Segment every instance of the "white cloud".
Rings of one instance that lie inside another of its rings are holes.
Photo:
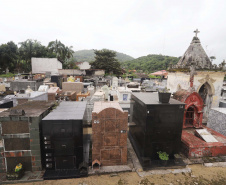
[[[219,63],[226,58],[225,50],[226,36],[225,38],[226,26],[226,18],[224,9],[226,2],[222,0],[215,1],[195,0],[180,1],[176,0],[157,0],[95,0],[64,0],[34,0],[6,1],[0,0],[0,44],[12,40],[17,43],[30,38],[39,40],[42,44],[47,45],[49,41],[58,39],[67,45],[73,45],[75,50],[84,49],[96,49],[107,48],[112,49],[137,57],[149,54],[162,54],[174,56],[182,56],[189,45],[194,34],[193,30],[197,28],[201,31],[199,37],[202,43],[203,47],[209,55],[216,55],[217,59],[215,62]]]

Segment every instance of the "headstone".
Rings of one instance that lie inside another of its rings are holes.
[[[0,92],[5,92],[6,90],[5,85],[4,84],[0,84]]]
[[[117,77],[113,77],[112,82],[112,90],[117,90],[118,86],[118,78]]]
[[[107,85],[104,85],[101,89],[104,93],[105,91],[105,100],[107,100],[108,99],[109,89]]]
[[[49,86],[47,85],[41,85],[38,90],[40,92],[48,92],[49,88]]]
[[[130,81],[128,77],[126,77],[125,80],[126,83],[129,83]]]

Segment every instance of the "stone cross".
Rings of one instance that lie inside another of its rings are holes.
[[[197,35],[200,31],[199,32],[197,28],[194,32],[195,32],[197,38]]]

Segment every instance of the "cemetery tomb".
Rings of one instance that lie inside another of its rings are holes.
[[[92,161],[93,165],[97,163],[102,166],[123,165],[127,164],[127,139],[128,117],[128,112],[123,111],[117,102],[94,102],[94,108],[92,114]]]
[[[202,128],[202,123],[203,111],[202,113],[203,107],[203,101],[199,94],[195,92],[192,92],[181,89],[182,90],[180,90],[173,94],[173,98],[186,104],[185,107],[184,117],[183,124],[183,128],[193,127],[198,128]]]
[[[58,94],[60,91],[59,87],[50,87],[50,89],[48,91],[48,100],[51,101],[55,101],[56,99],[57,92]]]
[[[78,93],[76,96],[76,101],[83,101],[83,99],[84,99],[88,96],[90,96],[90,92],[85,92],[87,93]]]
[[[37,91],[41,84],[42,86],[43,84],[43,79],[39,79],[30,81],[26,79],[20,79],[22,80],[12,81],[10,84],[10,90],[15,91],[26,90],[29,85],[30,87],[33,91]]]
[[[86,102],[61,102],[59,106],[47,116],[42,120],[42,136],[41,140],[42,148],[42,154],[43,166],[46,170],[44,175],[44,179],[53,179],[66,178],[79,177],[87,174],[81,174],[79,170],[79,165],[83,163],[83,120],[86,106]]]
[[[75,78],[72,76],[71,76],[67,78],[67,82],[75,82]]]
[[[131,90],[126,90],[126,88],[124,87],[118,87],[117,96],[118,96],[118,100],[120,105],[123,110],[127,110],[130,114],[130,108],[131,100],[130,102],[131,98],[131,92],[132,94]]]
[[[105,94],[105,100],[108,100],[109,93],[109,89],[107,85],[103,85],[105,86],[101,87],[101,89]]]
[[[46,92],[33,91],[28,93],[29,92],[25,93],[24,90],[22,93],[22,91],[16,95],[13,99],[15,104],[13,105],[15,106],[23,103],[29,101],[48,101],[48,93]]]
[[[136,82],[131,82],[127,84],[126,90],[131,90],[133,92],[140,92],[141,90],[140,84]]]
[[[48,92],[49,88],[49,86],[47,85],[41,85],[38,90],[40,92]]]
[[[225,136],[226,136],[226,108],[212,108],[209,113],[209,117],[207,125],[208,127],[216,131]]]
[[[14,95],[8,95],[6,96],[2,99],[0,99],[0,108],[9,108],[13,107],[13,99]]]
[[[207,127],[202,124],[203,114],[203,108],[204,106],[202,98],[198,93],[181,89],[175,93],[173,97],[181,102],[186,103],[185,107],[183,123],[183,128],[181,140],[182,142],[182,151],[186,156],[190,158],[209,157],[213,157],[217,156],[226,155],[226,137],[215,131]],[[212,115],[212,119],[210,116],[210,120],[217,120],[217,117]],[[221,124],[220,120],[217,124]],[[193,85],[191,82],[191,88]]]
[[[75,76],[74,79],[75,77],[75,81],[79,82],[83,82],[83,76]]]
[[[159,157],[157,152],[166,152],[169,156],[169,161],[167,166],[174,167],[183,166],[185,165],[182,160],[176,161],[174,159],[174,154],[179,154],[181,147],[181,138],[183,122],[184,110],[185,104],[174,99],[170,99],[169,103],[160,103],[158,97],[158,93],[143,93],[132,93],[131,101],[134,101],[133,107],[132,122],[129,128],[129,137],[132,144],[142,166],[144,170],[152,168],[157,168],[161,166]]]
[[[181,137],[182,143],[182,152],[189,158],[211,157],[221,156],[225,156],[226,154],[226,137],[223,135],[203,125],[203,129],[187,128],[182,130],[182,139]],[[197,132],[199,132],[202,130],[206,130],[208,133],[208,135],[201,135]]]
[[[83,92],[84,88],[83,83],[81,82],[63,82],[62,85],[62,90],[65,91],[75,91],[77,93]]]
[[[53,82],[57,84],[57,87],[62,88],[62,80],[63,82],[62,77],[61,75],[54,75],[52,76],[51,77],[51,82]]]
[[[5,84],[0,84],[0,92],[5,92],[6,90]]]
[[[22,163],[24,167],[25,171],[41,171],[42,169],[41,161],[40,136],[41,131],[39,126],[42,118],[48,114],[51,108],[54,104],[50,102],[38,101],[34,101],[30,102],[27,102],[22,105],[17,106],[0,113],[0,120],[1,128],[2,132],[0,133],[0,137],[3,141],[3,145],[0,145],[0,150],[3,155],[0,155],[0,161],[6,161],[6,163],[0,163],[0,171],[4,172],[8,171],[13,170],[18,163]]]

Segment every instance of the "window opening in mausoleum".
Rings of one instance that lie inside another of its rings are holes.
[[[192,106],[188,108],[186,112],[186,118],[185,122],[186,126],[193,126],[194,118],[194,116],[195,110],[193,106]]]

